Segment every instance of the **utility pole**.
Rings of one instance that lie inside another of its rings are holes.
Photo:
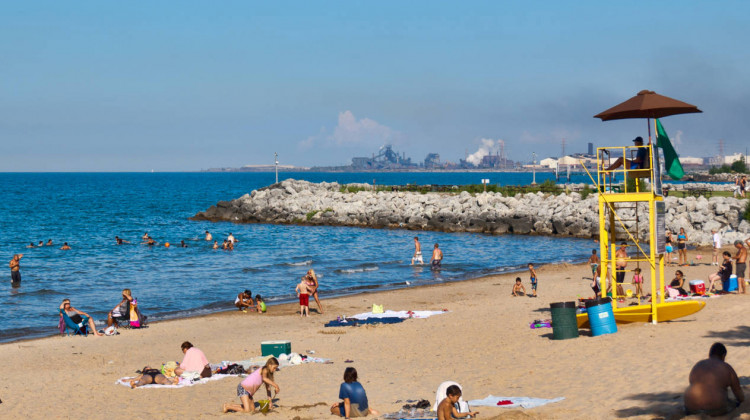
[[[535,176],[536,157],[536,153],[534,152],[532,152],[532,167],[533,173],[532,184],[530,185],[536,185]]]
[[[275,182],[278,183],[278,163],[279,165],[278,157],[278,153],[276,152],[274,153],[275,157]]]

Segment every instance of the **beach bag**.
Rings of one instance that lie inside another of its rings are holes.
[[[173,361],[171,361],[162,365],[161,372],[161,373],[167,377],[174,377],[176,376],[174,371],[178,366],[177,362]]]
[[[211,365],[206,365],[200,373],[200,378],[208,378],[212,376],[212,372],[210,366]]]
[[[372,313],[375,314],[380,314],[384,313],[384,309],[383,305],[381,305],[373,304],[372,309]]]
[[[130,306],[130,312],[129,316],[130,322],[130,326],[133,328],[140,328],[141,324],[140,318],[138,314],[137,307],[137,299],[133,299],[133,300]]]

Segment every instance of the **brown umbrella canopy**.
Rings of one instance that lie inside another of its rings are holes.
[[[642,90],[637,95],[618,105],[600,113],[593,117],[599,118],[603,121],[633,118],[662,118],[670,115],[690,113],[699,113],[703,112],[693,105],[664,96],[657,94],[654,91]]]

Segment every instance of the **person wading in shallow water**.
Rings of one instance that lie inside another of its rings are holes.
[[[20,267],[20,260],[23,256],[23,254],[15,254],[9,264],[11,272],[11,287],[20,287],[21,282]]]

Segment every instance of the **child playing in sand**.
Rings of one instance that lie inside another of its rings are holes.
[[[300,315],[305,317],[309,316],[309,287],[308,283],[307,276],[303,276],[300,283],[297,286],[295,290],[299,298],[300,306]]]
[[[534,269],[533,263],[529,263],[528,266],[530,274],[531,286],[533,293],[532,297],[537,297],[537,275]]]
[[[526,293],[525,289],[523,285],[520,277],[517,277],[513,286],[512,291],[512,295],[513,297],[526,295]]]
[[[643,293],[642,288],[643,281],[643,277],[641,274],[641,270],[640,268],[635,268],[634,270],[634,274],[633,279],[632,281],[635,286],[635,292],[636,296],[640,298],[641,297]]]
[[[257,312],[260,313],[266,313],[267,307],[261,295],[257,294],[255,298],[256,302]]]
[[[446,389],[446,398],[441,401],[438,407],[437,413],[438,415],[438,420],[449,420],[453,418],[464,418],[468,416],[475,416],[479,414],[479,412],[474,411],[467,413],[460,413],[456,410],[455,406],[462,394],[461,389],[456,385],[452,385]]]
[[[271,357],[267,361],[264,367],[257,369],[243,380],[237,387],[237,396],[240,397],[242,404],[237,404],[227,403],[223,404],[223,412],[226,413],[230,411],[241,412],[255,412],[255,407],[253,397],[261,385],[265,385],[269,402],[269,410],[273,408],[273,399],[271,393],[271,387],[275,388],[275,394],[280,393],[280,388],[274,381],[274,372],[278,369],[279,363],[275,357]]]

